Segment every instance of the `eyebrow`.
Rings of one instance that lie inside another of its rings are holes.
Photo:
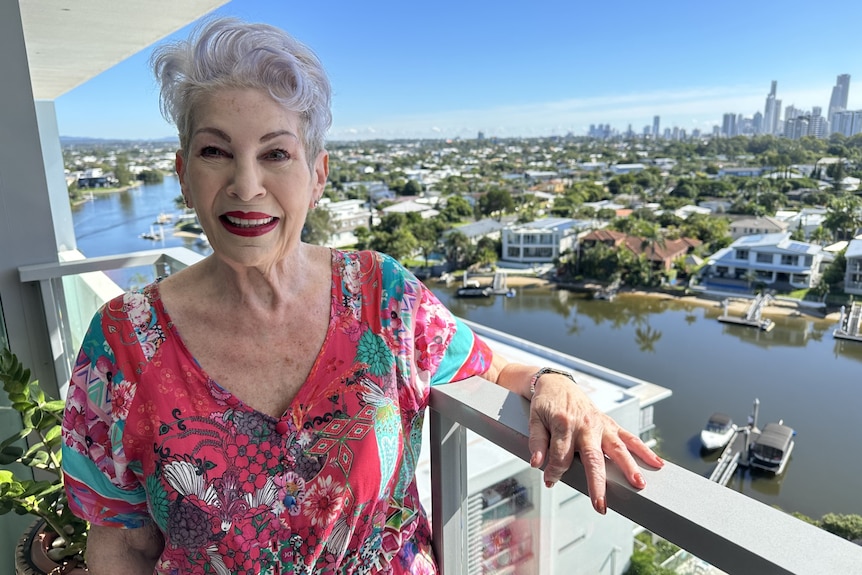
[[[195,131],[194,135],[205,133],[213,134],[229,143],[231,142],[230,136],[221,130],[216,128],[208,127],[204,127]],[[261,142],[266,142],[283,135],[292,137],[298,140],[298,136],[294,133],[288,130],[279,130],[265,134],[258,140]]]

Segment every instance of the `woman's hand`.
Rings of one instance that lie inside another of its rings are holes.
[[[631,485],[639,489],[645,488],[645,480],[633,455],[638,456],[643,462],[656,468],[663,467],[663,461],[635,435],[619,426],[612,418],[601,412],[584,392],[566,376],[547,372],[539,378],[531,402],[529,427],[530,435],[531,466],[538,468],[544,466],[544,480],[548,488],[556,483],[570,466],[575,453],[579,453],[585,469],[589,494],[594,508],[600,513],[606,514],[606,478],[605,455],[617,464]]]

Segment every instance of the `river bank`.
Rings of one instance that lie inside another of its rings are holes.
[[[616,293],[623,297],[627,295],[688,302],[698,306],[722,309],[722,301],[727,300],[728,314],[740,316],[745,314],[751,302],[751,298],[739,297],[725,297],[720,295],[700,294],[696,293],[674,294],[663,291],[658,291],[639,289],[622,288]],[[764,317],[775,316],[804,317],[833,323],[840,320],[840,312],[825,313],[822,309],[798,304],[794,301],[782,300],[773,300],[761,311]],[[544,278],[530,275],[507,274],[507,286],[516,289],[530,289],[560,287],[557,283]],[[493,275],[471,275],[469,279],[477,281],[481,286],[492,285]],[[585,291],[590,291],[590,284],[584,284],[580,287]]]

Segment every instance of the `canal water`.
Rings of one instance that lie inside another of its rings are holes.
[[[705,307],[681,300],[665,300],[621,294],[613,302],[589,300],[577,294],[546,288],[521,289],[513,298],[457,299],[453,289],[432,282],[428,285],[456,315],[671,389],[674,395],[656,406],[655,415],[659,438],[658,450],[666,459],[707,477],[717,456],[700,454],[699,432],[713,411],[727,412],[737,423],[744,424],[756,398],[760,399],[759,424],[780,420],[797,430],[795,450],[781,478],[740,473],[728,487],[771,505],[817,518],[827,513],[862,513],[862,376],[862,343],[834,340],[830,322],[802,317],[779,317],[771,333],[716,321],[722,310],[716,305]],[[165,239],[157,242],[141,239],[160,212],[176,212],[173,201],[180,191],[175,178],[166,178],[164,183],[96,198],[74,209],[73,214],[79,249],[90,257],[161,247],[185,246],[206,254],[192,239],[172,237],[172,226],[165,226]],[[117,279],[128,285],[128,275]]]

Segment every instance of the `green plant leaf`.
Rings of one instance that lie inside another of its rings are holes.
[[[35,453],[31,456],[27,456],[21,457],[21,463],[32,467],[36,467],[43,466],[47,464],[49,460],[49,454],[43,451]]]
[[[0,465],[7,465],[11,463],[15,462],[23,455],[24,451],[22,448],[14,445],[11,445],[4,448],[0,452]]]
[[[44,436],[45,437],[45,441],[50,443],[61,436],[62,429],[60,425],[56,425],[47,430]]]
[[[58,413],[62,413],[65,408],[65,401],[61,400],[53,400],[47,402],[42,406],[44,410]]]
[[[1,442],[0,443],[0,452],[8,446],[18,442],[27,436],[29,432],[22,429],[16,433]]]

